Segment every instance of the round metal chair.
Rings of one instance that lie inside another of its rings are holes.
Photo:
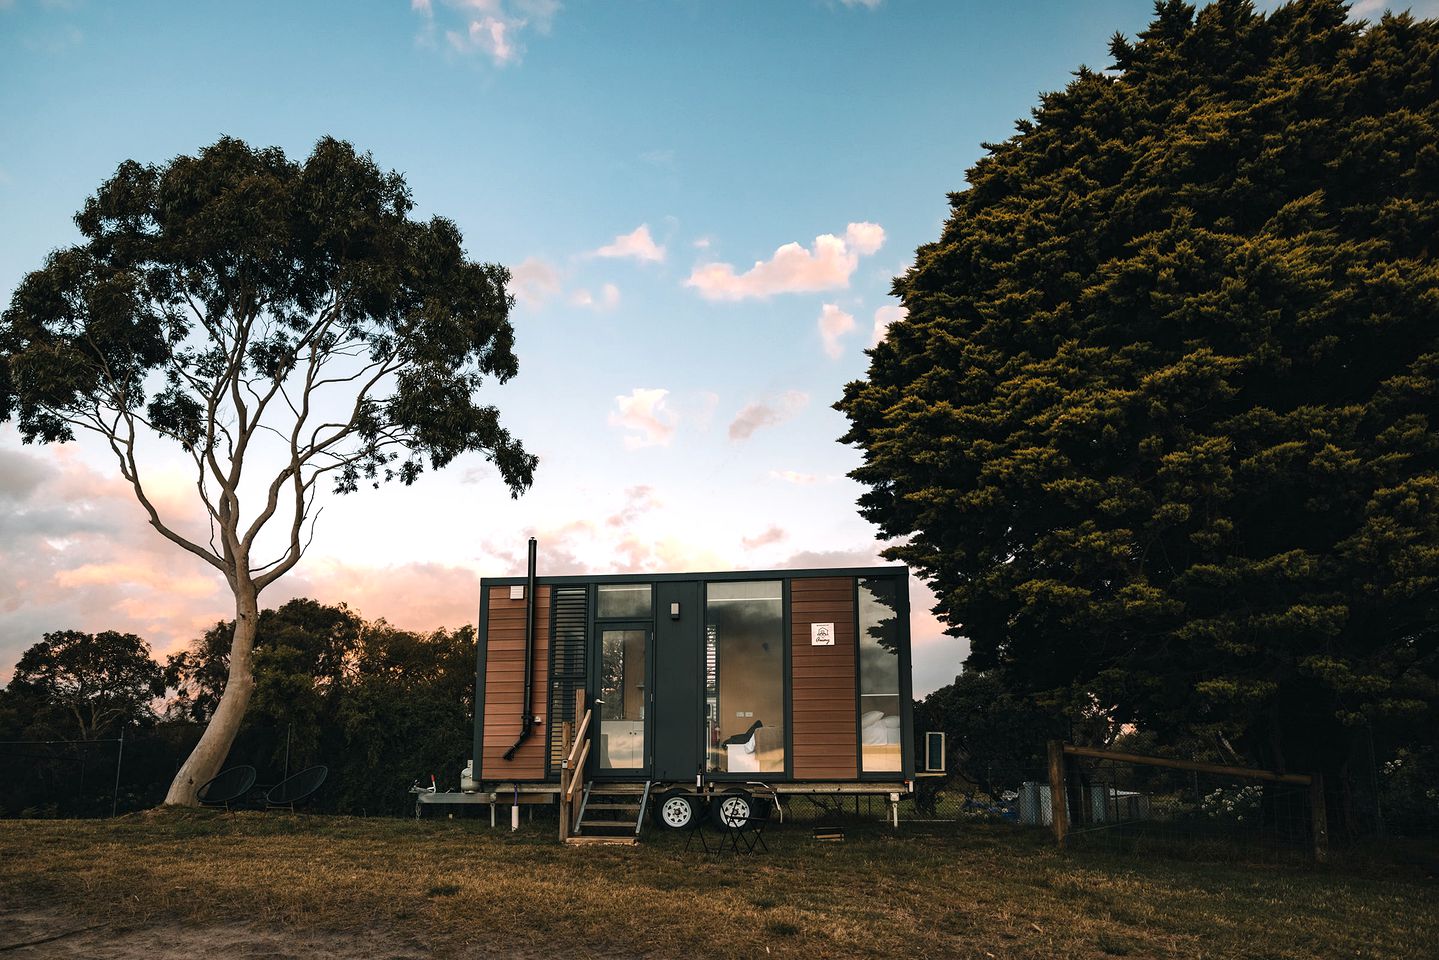
[[[316,765],[305,769],[287,778],[268,790],[265,795],[266,807],[284,807],[293,812],[295,806],[308,799],[323,785],[328,773],[328,767],[321,765]]]
[[[242,798],[253,787],[256,777],[255,767],[246,765],[240,765],[223,771],[202,785],[197,791],[197,798],[202,805],[211,806],[223,806],[228,812],[230,804]]]

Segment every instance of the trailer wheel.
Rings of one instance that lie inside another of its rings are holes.
[[[721,829],[743,829],[755,815],[755,804],[751,793],[741,790],[723,792],[711,805],[710,809],[712,824]]]
[[[662,794],[655,808],[656,817],[661,826],[673,830],[680,830],[690,828],[701,813],[699,798],[680,790],[671,790]]]

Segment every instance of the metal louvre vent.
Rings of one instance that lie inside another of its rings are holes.
[[[549,715],[548,725],[550,770],[557,771],[562,760],[562,723],[575,720],[575,691],[584,689],[586,680],[588,606],[588,587],[555,587],[551,621]]]

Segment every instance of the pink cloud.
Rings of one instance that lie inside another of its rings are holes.
[[[540,258],[531,256],[525,259],[511,270],[510,291],[521,304],[532,307],[538,307],[559,295],[562,288],[562,279],[559,271],[555,266]]]
[[[665,401],[669,391],[665,389],[636,388],[627,396],[615,397],[616,409],[610,413],[608,422],[612,426],[628,432],[623,441],[627,449],[636,449],[648,446],[667,446],[675,433],[678,417],[666,408]]]
[[[571,293],[569,300],[571,304],[592,309],[605,310],[612,309],[619,304],[620,296],[619,288],[612,283],[604,283],[597,297],[585,288],[577,289]]]
[[[854,330],[856,326],[854,316],[840,309],[836,304],[824,304],[817,325],[821,335],[824,351],[830,359],[838,359],[843,353],[842,338]]]
[[[628,488],[625,492],[626,501],[622,508],[604,520],[607,527],[615,528],[629,528],[642,516],[652,511],[661,504],[655,496],[653,488],[647,485],[638,485]]]
[[[751,537],[741,537],[741,544],[747,550],[754,550],[761,547],[774,544],[786,539],[788,535],[786,531],[777,525],[771,525],[761,533]]]
[[[20,654],[50,631],[73,629],[95,632],[111,629],[134,633],[146,639],[159,656],[181,645],[219,618],[233,616],[233,603],[222,577],[204,562],[185,553],[151,529],[127,482],[87,467],[73,446],[21,449],[12,427],[0,431],[0,622],[0,681],[6,680]],[[189,510],[174,479],[156,471],[151,489],[162,516],[189,536],[204,541],[204,532],[180,521]]]
[[[663,262],[667,253],[664,247],[655,243],[651,235],[647,224],[642,224],[629,234],[619,235],[610,243],[594,251],[593,256],[609,258],[626,258],[644,262]]]
[[[495,66],[503,67],[519,62],[526,50],[520,36],[530,31],[547,34],[560,7],[559,0],[445,0],[444,7],[452,9],[452,13],[437,12],[433,0],[411,0],[411,9],[421,17],[422,27],[418,40],[423,45],[432,47],[441,18],[452,24],[443,32],[452,51],[462,55],[479,54],[488,57]]]
[[[847,288],[861,256],[875,252],[884,242],[884,229],[875,223],[849,223],[844,238],[827,233],[816,237],[811,248],[805,248],[795,241],[780,246],[768,261],[758,261],[747,271],[741,274],[730,263],[714,262],[696,266],[684,284],[696,289],[704,299],[720,301],[766,298],[778,293],[816,292]]]
[[[382,565],[352,564],[332,556],[307,559],[295,573],[279,581],[262,599],[262,607],[274,607],[294,597],[307,597],[328,604],[346,603],[367,619],[381,618],[402,629],[426,632],[443,626],[451,629],[478,621],[479,578],[475,571],[465,566],[423,562]]]
[[[778,398],[754,402],[746,405],[729,425],[728,436],[731,441],[744,441],[761,428],[779,424],[799,413],[808,403],[808,394],[792,389]]]
[[[861,256],[867,256],[876,252],[883,246],[886,237],[884,229],[879,225],[868,221],[848,224],[846,231],[846,241],[848,246]]]
[[[872,345],[876,345],[884,339],[891,324],[907,318],[907,308],[897,305],[883,305],[876,310],[873,317]]]

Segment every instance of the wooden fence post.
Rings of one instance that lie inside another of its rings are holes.
[[[1316,862],[1324,862],[1327,858],[1328,833],[1327,826],[1327,812],[1323,776],[1319,773],[1313,773],[1310,785],[1310,799],[1314,858]]]
[[[1052,825],[1057,844],[1061,848],[1066,847],[1068,828],[1067,799],[1064,745],[1062,741],[1052,739],[1048,744],[1048,762]]]

